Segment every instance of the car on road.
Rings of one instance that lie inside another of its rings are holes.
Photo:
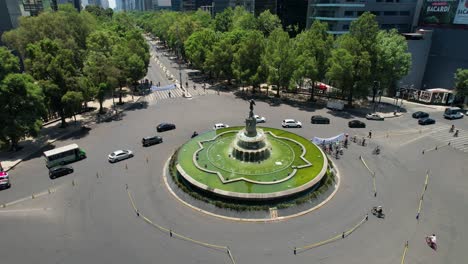
[[[254,115],[254,117],[256,121],[256,123],[264,123],[266,122],[266,118],[262,116],[256,115]]]
[[[425,125],[434,124],[437,122],[434,119],[430,118],[426,117],[428,118],[423,118],[418,120],[418,124],[421,125]]]
[[[450,108],[446,108],[444,112],[444,118],[451,120],[456,119],[460,119],[464,117],[465,110],[462,109],[458,107],[448,107]]]
[[[117,150],[108,155],[108,159],[110,163],[112,163],[126,159],[130,158],[134,156],[133,152],[130,150]]]
[[[384,119],[384,117],[379,114],[375,113],[370,113],[366,115],[366,119],[371,120],[383,121]]]
[[[49,170],[49,175],[50,179],[54,179],[58,177],[63,176],[74,172],[73,168],[70,166],[57,166],[59,167],[54,167],[50,169]]]
[[[318,115],[313,115],[311,118],[311,123],[314,124],[330,124],[330,120],[329,118]]]
[[[8,173],[4,171],[0,171],[0,189],[6,189],[11,187],[11,183],[10,182]]]
[[[301,128],[302,127],[302,123],[299,121],[292,119],[286,119],[282,121],[282,127],[287,128],[293,127],[297,128]]]
[[[157,127],[157,132],[162,132],[170,130],[176,129],[176,125],[171,123],[160,123]]]
[[[221,123],[216,123],[213,128],[215,130],[222,128],[228,128],[229,126],[229,125]]]
[[[149,136],[151,137],[146,137],[142,138],[142,145],[145,147],[156,144],[162,143],[163,141],[162,137],[158,136]]]
[[[429,117],[429,114],[425,112],[419,111],[418,111],[412,114],[413,119],[414,118],[418,118],[417,119],[421,118],[425,118]]]
[[[359,120],[352,120],[348,122],[348,126],[351,128],[365,128],[366,126],[367,125],[363,122]]]

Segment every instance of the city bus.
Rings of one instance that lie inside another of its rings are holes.
[[[84,150],[80,149],[77,144],[71,144],[66,146],[60,147],[52,150],[46,151],[43,154],[45,158],[47,168],[51,168],[55,166],[62,165],[76,161],[86,158],[86,154]]]

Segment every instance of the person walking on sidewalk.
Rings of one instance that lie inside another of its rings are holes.
[[[369,139],[372,138],[372,130],[370,130],[368,134],[368,137]]]
[[[169,90],[168,95],[170,99],[171,97],[171,92]]]

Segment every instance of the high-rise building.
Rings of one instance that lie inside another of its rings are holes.
[[[277,11],[276,13],[281,20],[284,27],[286,27],[290,25],[294,26],[298,26],[299,31],[305,29],[307,20],[307,14],[308,4],[309,0],[298,0],[294,1],[286,0],[277,0]]]
[[[1,36],[4,32],[12,29],[17,27],[18,25],[18,20],[21,15],[21,12],[19,2],[16,0],[4,0],[0,1],[0,45],[1,43]]]
[[[334,34],[340,34],[347,33],[351,22],[355,20],[366,11],[373,13],[376,17],[379,24],[380,28],[385,29],[395,28],[402,32],[410,32],[412,29],[413,17],[415,13],[417,0],[333,0],[309,0],[309,4],[307,18],[307,26],[309,27],[315,19],[323,22],[327,22],[329,26],[329,33]]]
[[[57,4],[72,4],[79,12],[81,9],[81,0],[55,0]],[[95,0],[98,1],[100,0]]]
[[[182,5],[182,0],[171,0],[171,9],[174,11],[181,11]]]

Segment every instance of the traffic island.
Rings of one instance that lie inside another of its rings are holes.
[[[225,208],[232,212],[224,212],[231,216],[234,210],[238,212],[249,211],[264,211],[254,214],[254,218],[271,218],[272,207],[274,211],[273,215],[277,217],[285,215],[296,214],[300,211],[307,210],[318,204],[335,191],[337,186],[334,170],[322,150],[307,139],[293,133],[279,129],[264,127],[257,128],[253,113],[253,107],[251,101],[251,110],[245,127],[232,127],[215,130],[195,137],[181,146],[171,158],[169,165],[169,172],[171,176],[171,183],[181,190],[190,195],[192,199],[183,199],[190,202],[194,197],[198,208],[201,200],[206,203],[203,207],[209,211]]]

